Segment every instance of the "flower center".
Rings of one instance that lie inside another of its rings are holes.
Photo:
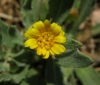
[[[37,39],[38,43],[37,43],[39,48],[40,46],[41,48],[45,47],[46,50],[50,50],[50,48],[54,45],[54,41],[53,36],[50,32],[42,32],[41,34]]]

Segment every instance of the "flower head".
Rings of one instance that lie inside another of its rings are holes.
[[[29,47],[31,49],[36,49],[38,55],[42,55],[43,57],[44,58],[46,59],[50,56],[48,55],[52,55],[54,58],[55,54],[59,54],[65,51],[66,50],[64,46],[62,44],[66,42],[66,39],[64,35],[64,31],[62,30],[61,26],[60,26],[56,23],[54,23],[50,24],[52,23],[48,20],[43,21],[45,22],[40,21],[36,22],[30,27],[29,27],[25,33],[24,34],[24,35],[27,39],[24,44],[25,47]]]

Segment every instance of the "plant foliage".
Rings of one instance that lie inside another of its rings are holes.
[[[99,85],[100,81],[99,82],[100,77],[99,73],[98,73],[91,67],[87,67],[90,66],[93,62],[93,60],[88,56],[82,53],[81,54],[80,48],[82,45],[82,43],[76,40],[75,40],[73,36],[76,35],[79,25],[85,20],[92,10],[93,9],[94,1],[96,0],[20,0],[21,5],[20,9],[22,16],[22,22],[25,29],[25,30],[31,25],[35,22],[39,20],[52,19],[52,21],[58,22],[62,27],[64,29],[67,41],[64,45],[65,46],[67,50],[63,53],[55,56],[55,60],[50,57],[46,60],[36,54],[35,50],[30,50],[26,48],[25,49],[23,44],[25,39],[23,35],[21,33],[16,26],[12,25],[12,26],[7,25],[4,21],[0,19],[0,85],[1,85],[5,82],[8,82],[4,84],[7,85],[76,85],[75,82],[75,77],[79,78],[83,85]],[[96,25],[93,29],[91,29],[96,31],[92,31],[93,36],[98,33],[99,34],[100,32],[98,31],[100,26],[100,24]],[[66,26],[62,23],[64,23],[67,22],[71,24],[69,28],[67,32]],[[72,82],[70,84],[68,80],[68,79],[70,78]],[[68,37],[71,35],[73,37]]]

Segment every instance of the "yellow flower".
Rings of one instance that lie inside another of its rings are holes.
[[[40,21],[36,22],[29,28],[27,30],[24,34],[24,35],[27,39],[24,44],[25,47],[29,47],[31,49],[36,49],[38,55],[42,55],[43,57],[43,58],[47,59],[49,56],[50,54],[53,58],[55,55],[55,54],[59,54],[65,51],[66,50],[64,46],[62,44],[66,42],[66,39],[64,35],[64,31],[62,30],[61,26],[60,26],[56,23],[54,23],[50,24],[52,23],[48,20],[43,21],[45,22]]]

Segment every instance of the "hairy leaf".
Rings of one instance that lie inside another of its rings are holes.
[[[27,66],[18,74],[16,74],[12,76],[12,80],[17,84],[23,80],[21,79],[25,79],[28,72],[28,70],[29,66]]]
[[[70,38],[68,38],[66,44],[65,45],[66,49],[70,50],[74,50],[81,47],[82,45],[83,44],[78,41]]]
[[[23,23],[26,28],[33,24],[33,23],[39,19],[39,15],[40,5],[40,1],[42,0],[25,0],[23,6],[22,4],[21,10],[23,17]]]
[[[8,73],[4,73],[0,74],[0,82],[5,81],[10,81],[12,77],[12,75]]]
[[[58,65],[59,63],[59,65],[69,68],[67,67],[77,68],[81,68],[86,67],[92,64],[93,62],[89,57],[79,52],[81,51],[77,50],[71,50],[69,51],[68,51],[64,53],[57,56],[55,60]]]
[[[23,39],[20,33],[16,27],[14,26],[9,26],[2,21],[0,19],[0,26],[2,37],[2,44],[8,47],[9,47],[13,48],[15,44],[23,45]]]
[[[0,72],[5,72],[9,71],[10,68],[9,63],[5,62],[0,62]]]

